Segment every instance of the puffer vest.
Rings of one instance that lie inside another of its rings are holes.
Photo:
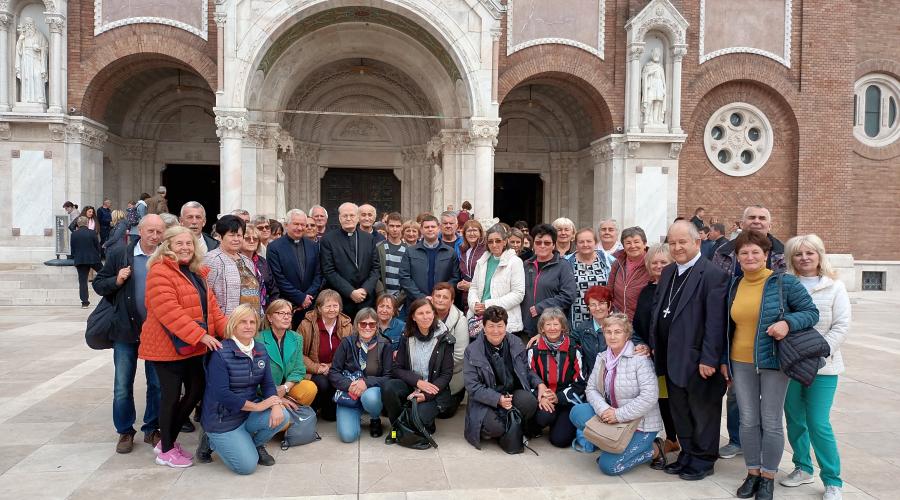
[[[255,344],[252,353],[252,358],[246,356],[238,347],[231,338],[222,342],[222,348],[211,355],[220,355],[225,362],[228,376],[230,390],[235,394],[249,401],[259,401],[258,392],[265,377],[266,371],[271,369],[269,365],[270,360],[265,347],[260,341]],[[222,403],[215,403],[215,417],[209,426],[204,430],[208,432],[219,433],[231,431],[242,425],[250,413],[242,410],[235,412],[230,411]],[[204,405],[208,404],[204,400]]]

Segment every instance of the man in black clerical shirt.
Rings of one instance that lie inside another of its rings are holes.
[[[380,275],[380,263],[374,240],[373,235],[358,229],[359,215],[359,207],[352,203],[343,203],[338,210],[341,229],[327,232],[320,242],[321,268],[327,287],[336,290],[342,297],[343,312],[353,319],[358,310],[367,307],[374,307],[375,287]]]

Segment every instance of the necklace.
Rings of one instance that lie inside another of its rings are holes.
[[[673,286],[670,286],[668,300],[666,307],[663,311],[663,318],[667,318],[667,317],[671,312],[670,308],[673,301],[673,297],[677,297],[680,291],[688,280],[689,276],[693,269],[693,265],[687,273],[683,282],[679,285],[677,289],[674,289],[674,284],[675,276],[673,276]],[[677,274],[677,268],[676,271]]]

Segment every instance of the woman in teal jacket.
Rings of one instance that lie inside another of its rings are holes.
[[[782,416],[789,379],[781,369],[777,353],[777,341],[796,331],[814,326],[818,322],[819,312],[806,289],[795,276],[774,273],[765,266],[772,242],[763,234],[756,231],[744,231],[735,240],[735,253],[742,270],[742,275],[735,278],[730,289],[727,303],[730,317],[727,356],[740,415],[740,436],[748,475],[735,494],[739,498],[772,499],[774,494],[774,479],[784,448]],[[729,378],[728,370],[723,370],[724,375]]]
[[[292,304],[285,299],[279,299],[272,302],[266,309],[266,320],[264,324],[267,328],[258,334],[257,340],[265,345],[269,356],[273,379],[279,396],[283,397],[288,396],[296,402],[307,406],[311,404],[317,394],[317,386],[310,380],[305,379],[306,369],[303,361],[302,336],[298,333],[290,329],[292,314]]]

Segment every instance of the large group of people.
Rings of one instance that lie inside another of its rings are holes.
[[[148,391],[142,430],[160,465],[183,467],[217,458],[235,473],[246,474],[275,462],[264,446],[290,423],[290,410],[310,405],[321,420],[336,421],[339,441],[356,442],[366,424],[371,437],[396,442],[390,430],[412,398],[428,433],[465,406],[465,439],[478,449],[510,432],[508,413],[517,410],[527,439],[546,436],[551,445],[590,455],[599,451],[588,430],[592,423],[636,423],[631,439],[620,453],[601,450],[596,460],[602,474],[620,475],[642,464],[691,482],[711,475],[717,460],[743,454],[748,474],[735,493],[740,498],[772,499],[784,445],[783,418],[794,454],[794,469],[779,482],[788,487],[813,482],[811,447],[820,466],[827,499],[841,498],[840,460],[828,417],[843,363],[839,350],[849,327],[850,309],[846,288],[836,278],[821,239],[814,235],[795,236],[784,245],[770,233],[772,215],[762,206],[749,206],[732,240],[720,223],[703,224],[704,211],[670,225],[665,243],[650,245],[641,227],[618,228],[615,220],[602,220],[598,229],[577,227],[567,218],[533,226],[480,220],[468,212],[425,213],[412,220],[392,212],[379,219],[372,205],[341,204],[334,228],[324,207],[288,211],[282,222],[238,209],[215,220],[212,234],[203,233],[207,216],[201,204],[188,201],[174,222],[159,207],[165,203],[165,188],[142,200],[133,214],[112,212],[106,260],[92,284],[97,293],[116,304],[114,419],[120,454],[133,450],[135,415],[133,388],[138,359],[144,359]],[[779,344],[794,333],[814,327],[827,342],[830,353],[810,386],[791,379],[779,360]],[[73,241],[99,254],[101,238],[91,236],[91,211],[74,219]],[[177,436],[190,425],[192,411],[200,418],[202,437],[195,455],[182,448]],[[722,400],[728,407],[729,443],[719,449]],[[80,275],[100,266],[100,257],[77,260]]]

